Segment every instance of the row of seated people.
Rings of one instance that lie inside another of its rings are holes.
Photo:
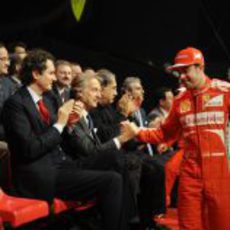
[[[144,145],[135,141],[128,141],[128,134],[120,132],[120,123],[127,119],[135,120],[141,127],[146,125],[141,106],[144,94],[140,79],[135,77],[127,78],[123,85],[123,95],[119,101],[117,111],[111,106],[117,93],[115,75],[107,70],[101,70],[94,74],[86,72],[73,79],[65,73],[64,67],[70,68],[69,62],[61,61],[58,65],[63,82],[57,81],[52,88],[52,84],[56,79],[53,58],[49,53],[39,50],[35,50],[30,53],[23,63],[20,76],[24,86],[5,103],[2,113],[6,137],[12,156],[12,163],[13,183],[16,188],[17,194],[23,196],[44,199],[50,201],[56,196],[66,200],[87,199],[97,196],[105,207],[102,211],[102,217],[105,229],[128,229],[127,222],[138,214],[144,227],[157,228],[152,217],[156,214],[164,212],[164,171],[160,162],[164,163],[172,154],[170,153],[166,160],[153,156],[153,151],[150,145]],[[43,94],[45,104],[37,103]],[[72,91],[68,90],[72,83]],[[116,203],[112,211],[110,205],[114,205]],[[69,100],[71,96],[76,100]],[[65,92],[63,97],[60,92]],[[111,202],[111,197],[115,198]]]
[[[75,98],[83,103],[90,115],[94,125],[93,126],[96,133],[94,134],[100,142],[105,143],[118,135],[120,131],[119,127],[121,121],[128,119],[134,122],[139,126],[144,126],[157,127],[162,123],[171,107],[173,99],[173,93],[171,89],[165,87],[159,88],[155,94],[156,107],[147,117],[145,111],[141,106],[144,99],[144,90],[140,78],[133,76],[127,77],[124,81],[122,87],[122,95],[117,104],[117,110],[114,109],[113,104],[115,98],[117,94],[117,87],[116,76],[110,71],[106,69],[101,69],[97,71],[96,76],[100,83],[101,87],[101,94],[98,105],[90,108],[86,96],[82,96],[79,86],[81,80],[77,79],[73,80],[72,85],[77,91]],[[139,199],[140,203],[138,208],[143,207],[144,210],[148,209],[147,219],[151,219],[151,216],[162,216],[166,211],[166,205],[170,205],[170,195],[176,178],[178,174],[183,151],[179,151],[181,154],[175,154],[176,150],[163,143],[157,147],[152,146],[149,144],[142,144],[136,141],[130,141],[121,147],[129,154],[128,158],[138,155],[138,160],[141,160],[141,172],[138,176],[139,180],[133,178],[136,184],[134,187],[135,194],[138,194],[139,189],[137,184],[141,183],[141,191]],[[73,155],[77,150],[88,156],[93,151],[89,146],[93,147],[86,140],[87,134],[83,132],[81,122],[76,125],[76,137],[67,138],[66,144],[67,146],[66,151]],[[56,90],[50,93],[55,105],[61,104],[60,96]],[[165,164],[167,173],[165,178],[164,172]],[[82,77],[87,79],[87,73]],[[152,180],[152,189],[149,184]],[[57,80],[56,85],[61,83]],[[165,195],[167,204],[165,204]],[[85,141],[85,146],[82,145]],[[160,155],[155,154],[160,152]],[[166,196],[165,193],[165,186],[166,188]],[[51,94],[56,93],[55,96]],[[153,203],[150,202],[151,198]],[[70,146],[73,146],[72,150]],[[164,183],[166,179],[166,184]]]
[[[123,198],[123,181],[121,175],[112,170],[84,170],[74,161],[69,158],[62,149],[60,145],[62,141],[61,133],[66,125],[68,118],[73,106],[73,99],[60,108],[56,118],[56,114],[52,111],[52,106],[47,99],[47,104],[49,117],[46,117],[40,102],[38,105],[36,100],[46,91],[50,89],[55,78],[55,69],[52,55],[42,50],[35,50],[30,53],[24,61],[21,71],[24,77],[23,86],[11,97],[4,103],[2,113],[5,135],[11,154],[12,172],[12,181],[17,195],[32,198],[42,199],[52,203],[53,197],[58,197],[67,200],[88,199],[97,197],[101,210],[104,229],[126,229],[126,221],[122,219],[125,216],[126,208],[122,208],[122,204],[126,202]]]

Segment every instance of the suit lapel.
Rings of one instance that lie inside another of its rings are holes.
[[[65,91],[65,102],[70,99],[70,89],[65,89],[64,93]]]
[[[27,110],[27,111],[30,115],[31,122],[35,124],[34,125],[41,127],[47,127],[47,124],[44,123],[41,118],[38,110],[35,103],[34,102],[30,94],[26,88],[22,91],[21,90],[23,98],[25,106],[25,110]]]
[[[140,126],[140,122],[138,113],[136,112],[135,112],[130,116],[130,120],[135,123],[139,126]]]
[[[144,127],[148,126],[147,125],[147,119],[145,111],[143,108],[140,108],[140,113],[143,124]]]
[[[79,122],[79,125],[82,129],[92,141],[98,143],[96,144],[100,144],[100,140],[99,139],[93,129],[92,132],[94,133],[91,133],[91,131],[88,127],[86,122],[84,118],[82,117]]]
[[[58,106],[60,107],[63,103],[60,95],[58,91],[57,85],[55,83],[53,86],[53,90],[55,97],[57,101]]]
[[[50,113],[50,120],[51,122],[49,123],[54,124],[52,123],[56,122],[57,118],[57,113],[56,115],[55,109],[52,104],[49,98],[44,96],[44,98],[43,96],[44,102],[46,106]]]
[[[84,117],[82,117],[79,122],[78,122],[80,127],[82,128],[83,132],[85,132],[89,138],[90,137],[92,140],[93,138],[91,134],[90,129],[89,129],[85,120]]]

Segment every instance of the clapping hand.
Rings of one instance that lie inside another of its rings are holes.
[[[68,126],[70,126],[74,124],[79,121],[83,114],[84,108],[84,104],[80,101],[75,101],[71,112],[69,115],[68,124]]]
[[[117,104],[117,108],[120,113],[126,117],[128,117],[132,114],[138,109],[136,103],[134,99],[130,94],[126,93],[125,94],[124,93],[120,99]]]

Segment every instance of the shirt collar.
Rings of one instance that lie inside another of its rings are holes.
[[[12,76],[12,80],[16,82],[17,84],[22,85],[21,81],[14,75]]]
[[[85,110],[83,110],[82,115],[82,117],[86,120],[87,120],[87,116],[89,113]]]
[[[57,90],[60,95],[64,92],[65,92],[65,88],[60,88],[57,84],[56,88],[57,86]]]
[[[32,88],[28,86],[27,89],[28,90],[30,95],[31,95],[32,99],[36,105],[38,102],[38,101],[42,99],[42,96],[38,95]]]

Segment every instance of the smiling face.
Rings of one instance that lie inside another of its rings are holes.
[[[91,78],[86,82],[84,87],[82,90],[80,99],[84,104],[85,107],[87,111],[89,111],[94,108],[96,108],[101,98],[101,86],[99,80],[95,78]]]
[[[72,70],[70,65],[65,64],[61,64],[56,67],[56,73],[57,83],[61,88],[68,87],[71,85],[72,77]]]
[[[181,82],[186,88],[191,89],[198,89],[203,86],[203,85],[205,81],[203,69],[204,68],[198,65],[190,65],[185,67],[184,67],[177,70],[179,74],[179,77]]]
[[[130,85],[129,88],[129,92],[134,99],[136,103],[136,104],[139,108],[143,102],[144,98],[144,90],[142,85],[141,82],[137,81],[133,81]]]

